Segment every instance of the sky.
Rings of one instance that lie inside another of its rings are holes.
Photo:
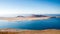
[[[60,0],[0,0],[0,16],[14,16],[19,15],[22,14],[20,15],[25,14],[60,14]]]

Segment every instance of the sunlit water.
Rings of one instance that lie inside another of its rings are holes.
[[[60,29],[60,18],[49,18],[51,19],[41,20],[31,20],[19,21],[10,22],[2,20],[0,20],[0,29],[4,28],[8,28],[21,29],[27,29],[36,30],[49,29]]]

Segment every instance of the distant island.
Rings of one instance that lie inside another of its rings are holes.
[[[34,15],[27,16],[23,16],[11,17],[0,17],[0,20],[4,20],[11,21],[16,21],[27,20],[42,20],[52,18],[60,18],[60,16],[50,16],[42,15],[38,15],[32,14]]]

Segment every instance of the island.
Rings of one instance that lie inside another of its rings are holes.
[[[38,15],[32,14],[34,15],[27,16],[23,16],[11,17],[0,17],[0,20],[4,20],[11,21],[17,21],[28,20],[42,20],[52,18],[60,18],[60,16],[50,16],[42,15]]]
[[[0,17],[0,20],[4,20],[11,21],[17,21],[28,20],[40,20],[49,19],[50,17],[49,16],[41,15],[32,15],[28,16],[23,16],[11,17]]]

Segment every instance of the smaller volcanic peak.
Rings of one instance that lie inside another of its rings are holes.
[[[16,16],[19,17],[25,17],[23,16]]]
[[[33,15],[31,16],[38,17],[47,17],[49,16],[41,15]]]

